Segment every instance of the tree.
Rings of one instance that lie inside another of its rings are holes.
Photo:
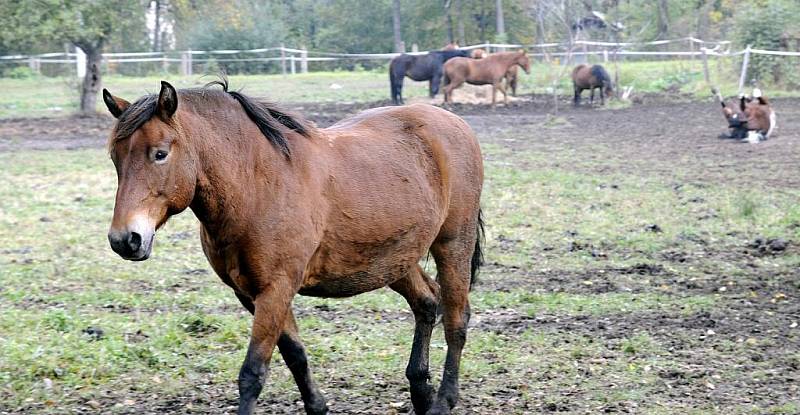
[[[505,23],[503,11],[503,5],[502,0],[496,0],[496,19],[497,41],[502,42],[506,42],[507,38],[505,32]]]
[[[401,15],[400,0],[393,0],[392,8],[393,10],[393,30],[394,38],[395,52],[404,52],[404,49],[401,32]]]
[[[96,109],[96,99],[102,86],[101,73],[102,51],[113,35],[130,31],[139,33],[144,26],[144,9],[138,2],[119,0],[36,0],[38,1],[6,2],[0,12],[0,34],[22,44],[26,38],[36,38],[55,43],[67,41],[86,53],[86,71],[81,88],[79,109],[82,114],[93,113]]]

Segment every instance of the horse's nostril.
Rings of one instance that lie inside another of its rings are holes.
[[[129,237],[128,240],[128,244],[131,250],[131,252],[135,252],[134,253],[138,251],[141,245],[142,239],[140,234],[135,232],[131,232]]]

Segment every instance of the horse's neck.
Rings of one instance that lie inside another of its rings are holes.
[[[230,119],[221,120],[205,119],[203,123],[193,123],[194,129],[193,137],[198,164],[195,195],[191,205],[192,210],[205,227],[215,234],[225,233],[232,234],[243,231],[234,226],[247,226],[245,221],[238,220],[243,212],[252,211],[254,203],[268,204],[271,193],[269,187],[279,185],[280,179],[278,169],[287,168],[287,159],[256,130],[254,134],[246,134],[254,129],[250,126],[232,124]],[[251,123],[245,118],[241,118],[238,122]]]
[[[496,55],[499,63],[504,69],[504,73],[510,68],[515,65],[516,65],[516,61],[517,57],[516,53],[504,53]]]

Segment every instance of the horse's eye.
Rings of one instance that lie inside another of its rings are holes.
[[[164,161],[166,158],[168,154],[168,152],[164,150],[157,150],[155,153],[154,157],[155,161]]]

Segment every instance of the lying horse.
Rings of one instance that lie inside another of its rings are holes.
[[[428,105],[371,109],[323,130],[270,104],[263,103],[228,89],[227,80],[214,82],[223,89],[198,88],[177,91],[165,81],[158,95],[147,95],[132,104],[103,90],[104,102],[117,121],[109,139],[109,151],[117,172],[118,184],[113,219],[108,235],[112,249],[126,260],[145,261],[151,254],[155,233],[170,217],[190,207],[199,220],[202,248],[212,267],[253,317],[251,340],[239,377],[239,414],[252,414],[276,344],[298,385],[307,414],[326,414],[326,401],[312,379],[307,358],[290,305],[296,294],[323,297],[346,297],[388,286],[408,300],[417,324],[407,373],[413,407],[417,414],[448,414],[457,401],[459,365],[470,314],[468,293],[482,260],[481,248],[482,220],[479,205],[483,179],[481,152],[475,134],[462,119],[445,110]],[[447,352],[442,381],[436,397],[429,381],[429,344],[438,309],[442,309]],[[430,251],[435,261],[438,275],[434,281],[417,263]]]
[[[752,97],[740,96],[738,101],[738,105],[731,103],[726,104],[719,92],[715,90],[713,91],[717,97],[722,107],[722,111],[728,123],[730,133],[722,136],[725,138],[741,139],[748,142],[755,143],[766,140],[771,137],[776,126],[776,115],[774,111],[771,107],[768,100],[762,93],[760,89],[754,89]]]
[[[580,64],[573,69],[572,76],[574,91],[574,105],[580,105],[581,94],[584,89],[589,89],[591,93],[590,96],[590,104],[593,104],[594,96],[594,89],[597,88],[601,90],[600,95],[601,101],[601,105],[604,105],[604,95],[610,98],[613,94],[613,84],[609,75],[605,69],[600,65],[596,65],[590,66],[586,64]]]
[[[502,52],[491,54],[484,58],[480,59],[455,58],[444,64],[444,87],[445,103],[452,102],[452,91],[460,86],[465,82],[474,85],[492,85],[492,108],[496,102],[496,93],[498,89],[504,94],[504,102],[507,106],[507,92],[502,82],[511,67],[520,65],[526,73],[530,73],[530,61],[524,49],[516,52]]]
[[[443,64],[450,59],[456,57],[465,57],[469,56],[470,52],[465,50],[443,50],[439,51],[432,51],[423,55],[413,55],[403,54],[392,59],[389,69],[391,91],[391,95],[394,105],[403,105],[402,90],[404,77],[407,76],[416,81],[429,81],[429,89],[430,97],[433,98],[438,92],[441,84]]]

